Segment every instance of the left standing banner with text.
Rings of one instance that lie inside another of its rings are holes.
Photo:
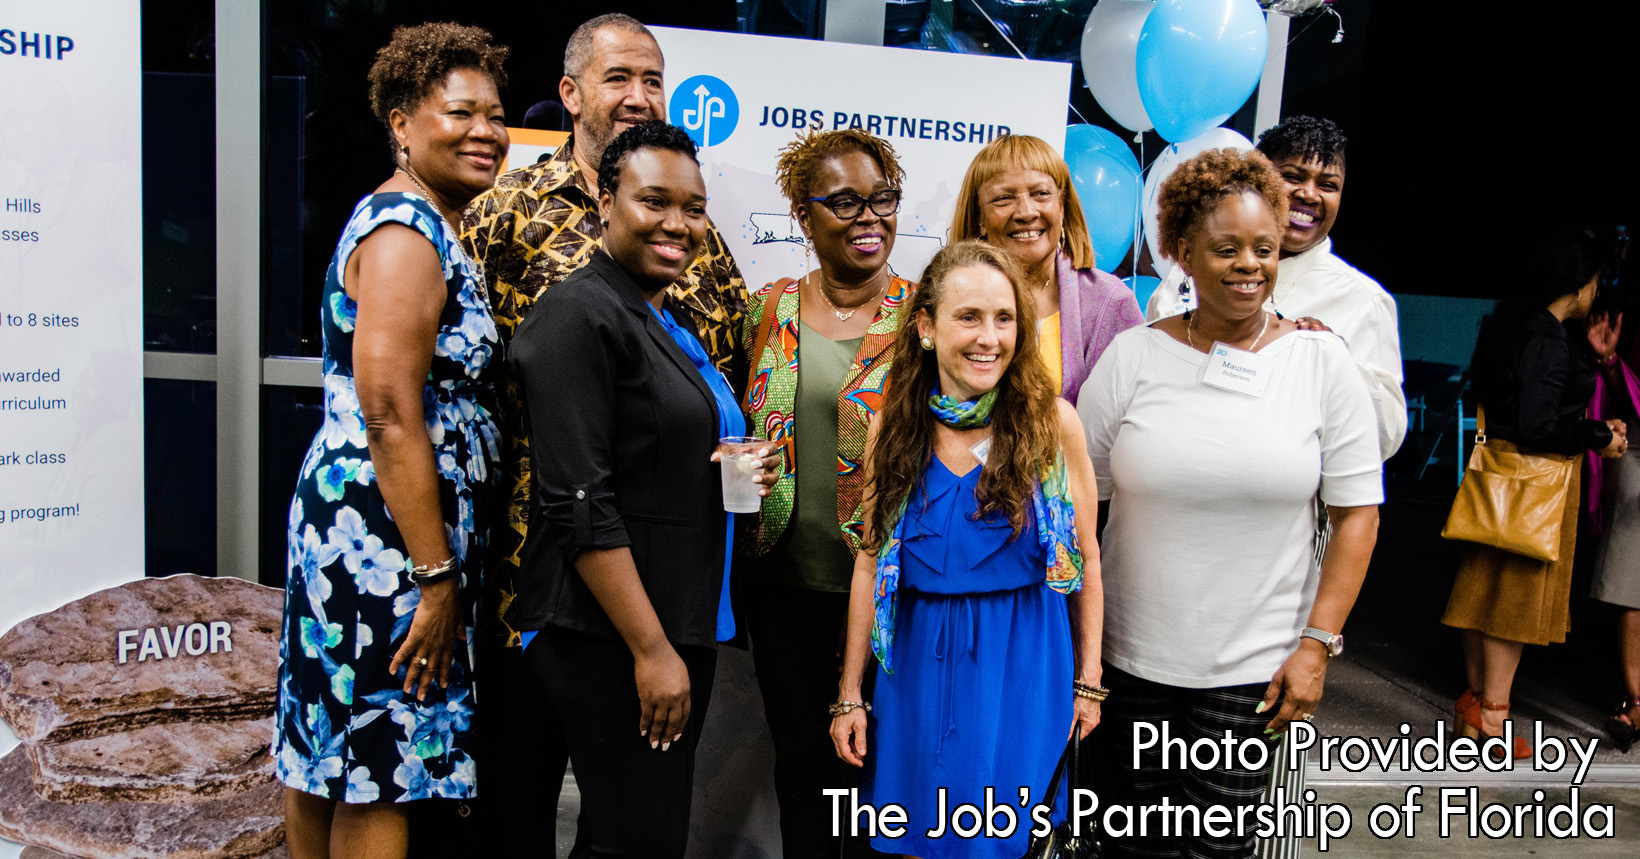
[[[0,0],[0,559],[0,634],[30,617],[111,585],[139,578],[144,574],[143,484],[140,15],[137,0]],[[13,750],[17,738],[0,726],[0,755]],[[18,855],[16,845],[0,844],[0,859]],[[186,133],[212,134],[206,126]]]

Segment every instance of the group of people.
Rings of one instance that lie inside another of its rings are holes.
[[[1313,714],[1374,546],[1383,462],[1406,432],[1393,304],[1379,286],[1332,255],[1327,239],[1344,184],[1344,139],[1332,122],[1295,117],[1262,136],[1258,151],[1212,150],[1182,164],[1161,191],[1161,247],[1182,274],[1183,312],[1153,306],[1150,325],[1125,284],[1099,269],[1064,158],[1039,138],[1006,135],[980,148],[964,177],[948,239],[915,283],[890,270],[906,166],[888,142],[856,128],[798,136],[780,153],[776,180],[807,240],[804,270],[749,290],[711,218],[693,141],[666,121],[663,55],[646,27],[623,14],[588,21],[569,39],[559,94],[575,130],[551,158],[497,177],[509,141],[498,94],[506,51],[480,29],[440,23],[398,29],[370,71],[372,108],[390,132],[395,172],[359,203],[336,249],[323,294],[326,419],[304,462],[289,517],[289,573],[275,748],[292,857],[406,855],[409,800],[483,798],[497,850],[540,852],[567,761],[582,800],[573,856],[681,857],[687,837],[695,760],[721,642],[749,643],[774,745],[783,855],[1019,856],[1029,825],[1005,839],[932,838],[940,787],[948,808],[1025,788],[1040,801],[1068,739],[1096,736],[1109,804],[1248,804],[1267,787],[1268,771],[1162,769],[1153,751],[1133,756],[1135,725],[1166,724],[1175,738],[1269,737]],[[862,801],[908,809],[905,838],[835,839],[826,788],[859,786]],[[726,514],[718,471],[721,438],[758,437],[760,513]],[[1107,843],[1113,856],[1251,856],[1253,838],[1152,834]]]

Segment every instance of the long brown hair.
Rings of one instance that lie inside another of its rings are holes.
[[[958,196],[949,238],[952,243],[980,238],[982,202],[978,199],[981,188],[1005,172],[1018,169],[1040,172],[1049,176],[1058,187],[1063,208],[1061,247],[1071,258],[1074,269],[1089,269],[1097,264],[1083,211],[1066,162],[1049,144],[1037,137],[1026,135],[1005,135],[995,139],[978,151],[966,172]]]
[[[932,461],[936,419],[927,402],[939,378],[936,354],[921,347],[916,321],[920,316],[936,319],[947,279],[956,270],[973,266],[989,267],[1003,273],[1012,286],[1016,307],[1017,339],[1012,359],[998,383],[998,396],[991,413],[991,446],[977,486],[980,517],[1003,511],[1017,535],[1023,530],[1036,483],[1058,450],[1056,395],[1041,357],[1034,300],[1017,263],[1004,252],[981,240],[952,243],[937,253],[926,268],[893,345],[892,364],[885,383],[877,433],[867,455],[868,478],[865,495],[875,504],[862,547],[877,552],[893,530],[891,519],[899,503],[913,490]]]

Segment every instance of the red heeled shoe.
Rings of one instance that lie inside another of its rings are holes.
[[[1457,700],[1454,707],[1454,719],[1453,724],[1455,733],[1461,732],[1464,724],[1465,715],[1480,695],[1472,688],[1467,688]]]
[[[1510,708],[1508,701],[1500,704],[1484,700],[1477,695],[1470,707],[1465,713],[1463,719],[1462,736],[1481,742],[1498,737],[1483,730],[1481,715],[1482,710],[1507,712]],[[1513,739],[1513,758],[1517,760],[1529,758],[1533,755],[1533,750],[1529,742],[1523,737],[1516,735]]]

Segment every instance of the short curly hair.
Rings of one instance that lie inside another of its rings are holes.
[[[1287,191],[1268,157],[1255,150],[1244,151],[1232,148],[1207,150],[1184,162],[1163,182],[1159,196],[1159,248],[1164,258],[1175,259],[1179,239],[1188,239],[1204,218],[1227,196],[1252,192],[1262,198],[1274,214],[1278,225],[1286,223]]]
[[[695,143],[684,130],[660,120],[651,120],[632,127],[618,135],[605,149],[599,165],[598,180],[600,193],[607,191],[613,194],[618,188],[620,166],[627,156],[642,149],[659,149],[683,153],[698,162],[697,147]]]
[[[1290,160],[1306,161],[1315,160],[1326,166],[1344,167],[1347,140],[1339,126],[1331,120],[1301,115],[1291,117],[1259,135],[1257,149],[1274,162]]]
[[[411,114],[453,70],[472,68],[488,75],[499,89],[507,83],[503,65],[509,54],[509,47],[493,43],[491,34],[485,29],[452,23],[425,23],[420,25],[395,27],[390,42],[379,50],[368,74],[370,103],[374,114],[391,132],[390,115],[394,109]],[[396,140],[393,145],[397,155]]]
[[[776,181],[796,213],[811,195],[812,186],[820,165],[828,158],[854,152],[864,153],[876,162],[892,188],[901,188],[904,181],[904,171],[898,161],[896,152],[889,142],[860,129],[849,129],[815,132],[793,141],[781,149],[776,168]]]

